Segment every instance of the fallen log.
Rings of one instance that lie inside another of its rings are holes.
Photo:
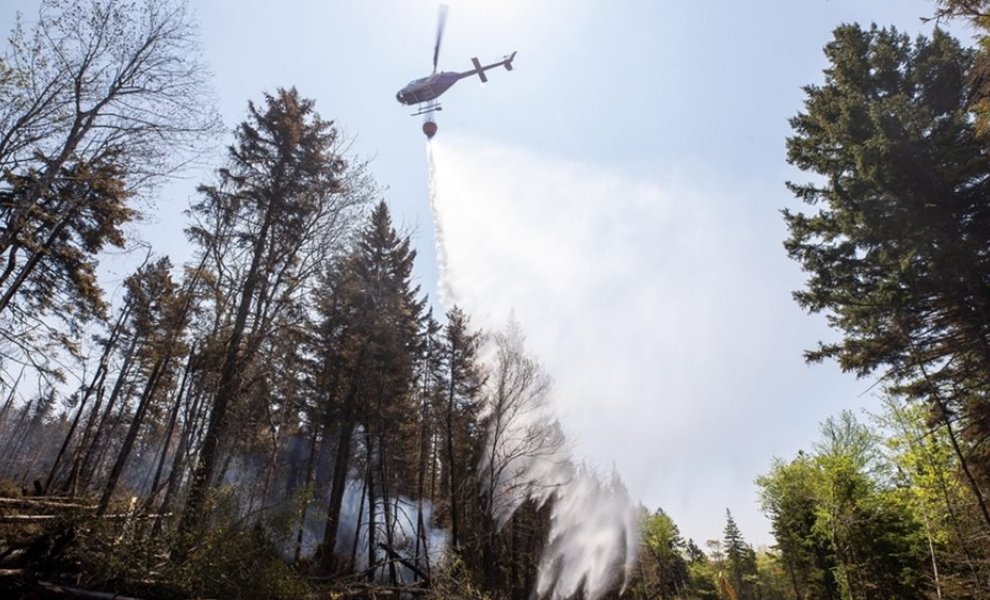
[[[341,594],[350,596],[355,595],[364,595],[369,593],[391,593],[399,596],[403,594],[420,595],[429,593],[431,590],[426,587],[402,586],[396,586],[377,583],[367,583],[355,582],[346,584],[331,586],[332,590]]]
[[[50,521],[63,518],[63,515],[0,515],[0,523],[30,523]]]
[[[43,581],[39,581],[38,586],[44,589],[47,593],[54,594],[59,594],[72,597],[85,598],[89,598],[95,600],[140,600],[142,599],[132,597],[124,596],[114,593],[90,591],[80,588]]]
[[[80,504],[76,502],[62,501],[51,498],[42,498],[44,499],[26,497],[20,498],[8,498],[0,497],[0,507],[5,506],[12,506],[22,508],[42,507],[43,508],[93,510],[97,509],[95,505]]]
[[[26,553],[26,544],[22,545],[16,546],[11,546],[0,552],[0,565],[2,565],[14,562]]]
[[[429,586],[429,576],[416,565],[403,557],[397,552],[385,543],[379,543],[379,545],[386,553],[390,558],[399,562],[403,565],[410,569],[413,573],[417,575]]]
[[[11,577],[22,578],[26,576],[28,572],[25,568],[2,568],[0,571],[0,578],[6,578]]]
[[[51,521],[64,518],[64,515],[0,515],[0,524],[7,523],[30,523]],[[106,514],[99,518],[104,519],[113,520],[132,519],[141,520],[159,518],[171,517],[173,513],[157,514],[141,514],[120,513],[116,514]]]

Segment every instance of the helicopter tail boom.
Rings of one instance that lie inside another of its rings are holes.
[[[516,52],[512,53],[501,60],[487,65],[482,65],[476,57],[471,59],[474,67],[473,69],[459,73],[459,79],[477,75],[482,82],[487,82],[488,78],[485,71],[501,66],[503,66],[508,70],[512,71],[512,65]]]

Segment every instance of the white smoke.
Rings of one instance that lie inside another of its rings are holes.
[[[440,563],[447,544],[447,534],[444,530],[432,527],[432,504],[427,500],[417,501],[402,496],[388,499],[391,523],[386,523],[385,498],[376,498],[375,524],[376,538],[380,543],[385,541],[384,531],[391,528],[392,549],[412,564],[418,562],[421,569],[428,570],[427,565],[434,566]],[[338,555],[349,556],[354,553],[356,570],[361,571],[368,567],[368,499],[363,482],[351,480],[346,485],[342,503],[335,550]],[[416,549],[418,512],[421,507],[423,514],[425,548]],[[384,564],[388,562],[383,556],[376,556],[376,562],[383,565],[376,575],[383,581],[387,575]],[[408,582],[413,580],[413,573],[403,566],[399,566],[401,580]]]
[[[542,597],[567,598],[580,593],[591,600],[595,600],[626,581],[634,564],[639,537],[638,512],[614,469],[607,481],[587,466],[576,467],[562,429],[554,414],[549,379],[536,361],[528,357],[523,348],[521,328],[514,322],[510,308],[509,325],[494,337],[484,356],[489,372],[485,406],[490,422],[481,471],[489,508],[499,527],[503,527],[527,498],[541,505],[552,502],[551,528],[539,568],[536,592]],[[455,270],[451,264],[446,241],[445,206],[452,202],[469,204],[476,200],[469,195],[446,199],[438,182],[432,144],[428,144],[430,167],[430,196],[434,217],[442,301],[450,305],[462,289],[476,293],[486,275],[469,269]],[[465,307],[472,316],[487,307],[473,304]],[[535,252],[551,250],[537,240],[533,240]],[[484,248],[490,257],[497,259],[500,248]],[[493,325],[492,314],[481,313],[481,321]],[[511,251],[522,250],[517,244]],[[470,235],[460,230],[456,235]]]

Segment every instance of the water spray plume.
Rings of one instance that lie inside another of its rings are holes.
[[[446,245],[444,241],[444,233],[441,220],[438,216],[437,195],[436,164],[434,154],[435,142],[427,141],[426,146],[427,153],[429,198],[431,211],[433,216],[435,247],[438,272],[439,300],[446,306],[453,306],[457,302],[447,276],[447,262]]]
[[[562,428],[553,411],[550,380],[537,361],[525,353],[521,328],[511,316],[508,325],[492,335],[482,358],[488,368],[484,410],[489,427],[480,469],[483,481],[483,503],[500,529],[527,500],[551,507],[550,530],[540,559],[535,594],[560,600],[578,595],[595,600],[627,582],[634,565],[639,542],[639,512],[614,468],[607,478],[575,460]],[[428,142],[430,202],[433,213],[441,300],[447,307],[453,305],[458,285],[471,285],[464,279],[474,274],[452,271],[445,233],[445,208],[452,202],[472,202],[472,197],[445,198],[437,174],[442,167],[445,148]]]

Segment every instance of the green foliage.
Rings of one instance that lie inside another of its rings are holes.
[[[754,586],[757,576],[757,568],[755,551],[745,542],[742,534],[734,520],[729,509],[726,509],[726,522],[723,532],[723,547],[726,565],[731,582],[740,599],[746,599],[754,597]]]
[[[896,598],[923,598],[932,585],[923,526],[911,506],[909,493],[893,484],[878,453],[878,437],[845,412],[839,419],[829,419],[822,427],[822,438],[814,455],[801,454],[789,463],[777,461],[770,473],[758,479],[764,510],[770,517],[780,553],[780,560],[790,574],[791,586],[797,596],[810,593],[817,597],[840,597],[845,599]]]
[[[937,29],[932,39],[919,38],[914,44],[894,30],[845,25],[835,30],[835,40],[825,48],[831,63],[824,86],[807,86],[806,110],[790,121],[796,135],[788,139],[788,158],[792,164],[822,176],[824,184],[788,184],[799,198],[820,209],[810,214],[783,211],[791,234],[785,249],[810,274],[806,289],[794,294],[799,303],[812,312],[826,312],[832,325],[844,332],[843,340],[809,353],[811,359],[835,357],[844,368],[864,375],[886,365],[897,379],[918,376],[918,368],[955,357],[959,365],[942,368],[940,377],[966,381],[963,370],[986,367],[989,358],[979,341],[990,325],[984,317],[990,308],[989,282],[983,276],[990,268],[990,257],[984,251],[990,239],[990,208],[986,200],[990,184],[990,164],[967,113],[964,79],[973,57],[945,33]]]
[[[178,595],[184,597],[233,597],[262,600],[266,598],[291,599],[304,598],[310,590],[303,580],[288,567],[271,542],[260,529],[240,526],[212,527],[200,538],[180,564],[169,563],[169,571],[164,572],[165,579],[177,587]]]
[[[470,570],[456,553],[449,554],[441,566],[433,571],[430,591],[426,598],[441,600],[489,600],[493,597],[485,592],[475,579],[478,572]]]
[[[988,565],[986,545],[982,542],[983,530],[979,515],[974,509],[971,491],[962,481],[959,459],[953,451],[944,425],[932,420],[928,406],[918,403],[905,403],[895,398],[886,398],[884,412],[877,420],[887,433],[884,439],[891,458],[897,469],[896,479],[903,501],[924,527],[924,533],[940,572],[940,583],[947,596],[966,596],[969,590],[986,590]]]
[[[662,597],[671,597],[683,590],[688,582],[688,568],[684,556],[685,544],[674,521],[661,509],[657,509],[653,514],[644,516],[642,528],[642,544],[643,553],[639,559],[644,563],[643,570],[651,571],[652,577],[644,577],[643,585],[649,590],[647,594],[658,594]]]
[[[966,540],[990,529],[990,509],[982,493],[990,474],[990,457],[984,442],[990,430],[990,278],[990,161],[980,123],[986,123],[986,52],[964,49],[942,29],[913,41],[895,30],[842,25],[824,50],[830,62],[823,85],[806,86],[805,110],[790,121],[795,134],[788,141],[788,160],[816,177],[813,183],[787,185],[810,208],[807,212],[783,211],[790,233],[784,248],[810,274],[805,287],[794,296],[810,312],[823,313],[843,337],[806,354],[810,360],[836,359],[842,368],[862,376],[882,372],[886,390],[902,401],[923,403],[922,413],[909,417],[894,446],[901,472],[895,475],[889,464],[877,459],[879,447],[864,431],[837,423],[812,462],[818,483],[812,487],[823,502],[816,512],[814,537],[828,539],[837,564],[836,580],[847,596],[866,593],[868,582],[880,582],[889,590],[923,587],[920,566],[912,576],[903,571],[926,554],[937,564],[940,544],[952,533],[954,551],[969,557],[957,563],[980,564]],[[985,29],[984,2],[939,1],[941,15],[968,15]],[[798,560],[799,554],[789,541],[781,545],[785,560]],[[894,490],[897,482],[918,484],[911,493]],[[886,562],[873,559],[881,549],[890,557]]]

